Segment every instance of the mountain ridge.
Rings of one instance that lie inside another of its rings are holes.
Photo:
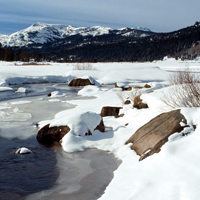
[[[162,60],[165,56],[184,59],[194,59],[200,56],[200,22],[197,22],[193,25],[167,33],[158,33],[146,30],[141,30],[129,28],[114,29],[97,26],[87,28],[85,27],[76,27],[64,25],[51,25],[38,23],[34,24],[28,28],[10,35],[11,39],[7,41],[11,47],[4,45],[0,53],[0,58],[6,60],[27,60],[32,59],[37,61],[39,60],[68,62],[124,62],[145,61]],[[0,35],[1,38],[5,39],[6,35]]]
[[[0,43],[1,43],[3,47],[26,47],[30,45],[39,44],[43,44],[51,42],[54,42],[61,39],[64,39],[71,36],[79,35],[84,37],[91,36],[96,37],[94,36],[99,36],[109,34],[121,35],[125,37],[133,36],[136,34],[135,31],[142,31],[141,37],[145,37],[149,31],[150,33],[151,31],[150,29],[138,27],[139,28],[128,28],[112,29],[108,27],[99,26],[85,27],[77,27],[69,25],[53,24],[49,24],[37,22],[33,24],[27,28],[16,32],[9,35],[4,35],[0,34]]]

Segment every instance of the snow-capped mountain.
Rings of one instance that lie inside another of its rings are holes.
[[[48,24],[40,23],[36,23],[23,30],[21,30],[10,35],[1,35],[0,33],[0,43],[5,47],[25,47],[30,45],[39,44],[43,44],[52,42],[71,36],[80,35],[84,37],[87,36],[92,36],[94,37],[108,34],[113,33],[116,35],[120,35],[125,37],[130,36],[141,37],[148,36],[151,31],[148,29],[144,28],[126,28],[116,29],[116,30],[106,27],[99,26],[87,27],[78,27],[63,25]]]

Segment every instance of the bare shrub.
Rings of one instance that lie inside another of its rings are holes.
[[[90,63],[76,63],[74,67],[73,66],[73,70],[90,70],[94,69],[93,65]]]
[[[168,94],[164,94],[164,96],[162,100],[166,105],[172,108],[181,107],[200,107],[200,88],[199,73],[190,71],[188,67],[186,70],[182,71],[178,71],[173,73],[170,78],[170,85],[172,86]]]
[[[125,104],[126,101],[129,100],[133,102],[135,97],[139,95],[140,93],[138,89],[134,89],[125,91],[119,90],[115,91],[115,93],[118,97],[122,103],[123,104]]]

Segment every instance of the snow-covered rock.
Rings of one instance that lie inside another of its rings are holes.
[[[48,95],[48,96],[53,98],[62,97],[66,95],[66,94],[59,91],[54,91],[49,94]]]
[[[16,149],[18,150],[14,153],[19,154],[28,154],[32,153],[32,151],[25,147],[20,147],[22,148]]]
[[[90,76],[89,77],[85,77],[77,78],[73,79],[69,84],[69,86],[77,86],[75,87],[80,86],[85,86],[90,85],[101,86],[100,83],[98,83],[95,79]]]
[[[19,93],[27,93],[28,91],[26,88],[22,87],[19,88],[14,92]]]

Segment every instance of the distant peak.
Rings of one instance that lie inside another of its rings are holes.
[[[39,26],[46,25],[46,24],[38,22],[31,25],[34,26]]]

